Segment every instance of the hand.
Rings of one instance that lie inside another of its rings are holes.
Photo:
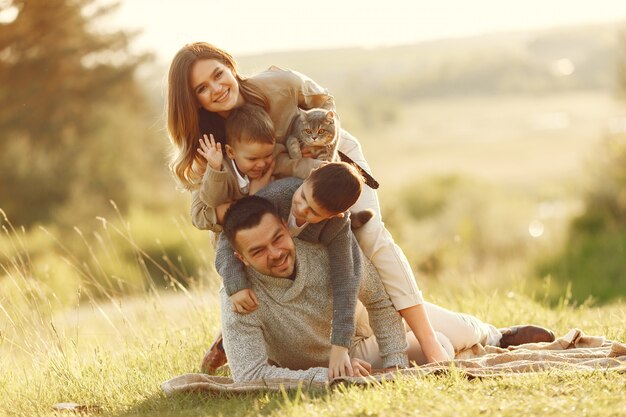
[[[361,377],[365,377],[370,375],[372,370],[371,364],[361,359],[353,358],[351,362],[354,374],[354,376]]]
[[[305,147],[301,149],[301,152],[302,158],[314,158],[313,152],[312,152],[310,147]]]
[[[269,166],[262,176],[256,179],[251,179],[250,182],[249,194],[252,195],[259,191],[270,183],[272,179],[272,175],[275,167],[275,160],[272,160]]]
[[[223,156],[221,144],[222,143],[216,142],[212,134],[211,133],[209,139],[205,133],[202,138],[199,139],[200,146],[197,150],[199,154],[205,158],[208,164],[212,169],[217,170],[221,170],[223,160]]]
[[[450,356],[436,338],[431,342],[425,343],[423,344],[422,349],[428,363],[438,363],[445,362],[451,360]]]
[[[249,289],[244,289],[237,292],[230,296],[230,299],[233,306],[232,310],[241,314],[248,314],[254,311],[258,308],[259,303],[257,298],[253,290]]]
[[[330,379],[342,376],[354,376],[351,360],[348,354],[348,348],[342,346],[332,345],[331,347],[329,363],[328,370],[328,378]]]

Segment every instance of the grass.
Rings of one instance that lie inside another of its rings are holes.
[[[18,323],[6,322],[7,313],[2,314],[3,337],[0,343],[0,416],[53,416],[51,406],[62,401],[102,407],[98,415],[117,416],[149,415],[176,416],[218,415],[317,416],[329,415],[348,416],[458,415],[463,416],[498,415],[564,415],[576,412],[591,416],[620,415],[626,411],[623,404],[616,406],[616,399],[622,397],[626,382],[624,375],[605,374],[601,372],[578,374],[550,373],[471,381],[454,372],[448,375],[404,380],[374,388],[342,387],[329,392],[249,395],[224,397],[205,395],[180,395],[167,399],[159,389],[162,382],[179,374],[199,371],[200,358],[220,326],[215,292],[169,290],[135,297],[101,302],[92,301],[55,314],[44,320]],[[429,298],[440,305],[472,313],[498,326],[529,321],[547,325],[561,334],[573,327],[580,327],[589,334],[604,335],[611,339],[626,341],[626,303],[600,307],[571,305],[566,297],[554,308],[514,290],[502,293],[468,285],[464,292],[433,289]],[[6,336],[12,324],[23,327],[10,338]]]

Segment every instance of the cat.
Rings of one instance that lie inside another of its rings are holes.
[[[311,152],[312,158],[332,162],[339,161],[337,150],[339,131],[337,116],[334,111],[319,108],[315,108],[308,110],[298,108],[298,113],[292,121],[288,130],[286,142],[285,142],[289,155],[293,159],[298,159],[302,158],[302,150],[306,149]]]

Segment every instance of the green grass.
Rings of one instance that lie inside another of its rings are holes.
[[[51,406],[62,401],[101,406],[100,415],[115,416],[150,415],[175,416],[222,415],[323,416],[327,415],[350,416],[458,415],[463,416],[499,415],[565,415],[576,412],[591,416],[623,415],[626,409],[617,399],[622,397],[626,382],[626,376],[602,373],[566,374],[557,372],[471,381],[454,372],[444,376],[432,376],[421,379],[409,378],[374,388],[343,387],[329,392],[245,395],[222,397],[194,394],[165,398],[159,384],[172,377],[186,372],[198,372],[201,356],[219,327],[217,299],[214,292],[169,291],[99,303],[93,302],[53,314],[39,321],[6,320],[8,316],[20,318],[18,312],[1,312],[3,330],[0,345],[0,416],[54,416]],[[543,323],[561,334],[573,327],[580,327],[589,334],[604,335],[611,339],[626,341],[626,304],[617,304],[601,307],[573,306],[566,297],[554,308],[514,291],[501,293],[467,285],[464,291],[432,290],[429,299],[447,307],[473,313],[498,326],[526,322]],[[21,326],[20,331],[7,332],[12,325]]]

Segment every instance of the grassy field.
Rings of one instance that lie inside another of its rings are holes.
[[[129,416],[235,416],[301,416],[394,416],[417,415],[440,416],[479,416],[486,415],[519,416],[570,415],[574,413],[587,416],[617,416],[626,414],[626,405],[622,400],[626,382],[624,375],[604,374],[601,369],[594,373],[569,374],[549,373],[470,381],[455,372],[448,375],[405,380],[375,388],[342,388],[328,392],[248,395],[219,398],[205,395],[184,395],[166,398],[159,387],[162,382],[179,374],[198,371],[201,356],[219,327],[215,293],[178,291],[78,306],[65,312],[31,319],[28,311],[12,312],[9,322],[3,311],[3,337],[0,346],[0,416],[57,416],[51,408],[55,403],[68,402],[100,407],[86,415]],[[472,313],[498,326],[523,322],[543,323],[561,334],[577,326],[589,334],[604,335],[611,339],[626,341],[626,304],[616,304],[600,308],[571,306],[565,298],[557,308],[551,308],[512,289],[505,294],[468,286],[464,292],[432,291],[429,298],[447,307]]]
[[[200,358],[219,328],[217,278],[211,272],[211,255],[206,238],[180,219],[173,225],[164,214],[140,212],[131,215],[127,232],[109,235],[112,226],[49,245],[42,230],[26,233],[23,251],[8,240],[0,240],[0,249],[14,257],[19,275],[6,262],[0,283],[0,416],[54,416],[51,406],[64,401],[100,407],[87,415],[128,416],[266,415],[271,416],[395,416],[416,415],[439,416],[535,416],[554,415],[617,416],[626,414],[623,398],[626,381],[623,375],[604,374],[601,370],[586,375],[552,373],[469,381],[458,374],[405,380],[373,389],[345,388],[319,393],[268,394],[222,398],[194,395],[165,398],[159,387],[162,382],[179,374],[199,371]],[[370,130],[350,124],[349,110],[345,117],[348,129],[360,139],[373,170],[383,185],[380,193],[386,221],[420,275],[420,285],[429,299],[448,308],[471,313],[497,326],[533,322],[553,328],[559,335],[574,327],[612,339],[626,341],[626,303],[596,306],[591,301],[579,306],[571,302],[564,288],[551,288],[529,272],[533,257],[556,247],[572,214],[577,210],[578,189],[585,180],[585,165],[607,130],[611,119],[623,115],[623,109],[602,93],[578,93],[539,97],[497,97],[434,99],[402,107],[394,122]],[[146,256],[172,266],[175,273],[156,270],[164,279],[137,291],[146,270]],[[423,218],[406,214],[427,200],[446,200],[444,208]],[[127,275],[134,277],[134,297],[116,290],[119,279]],[[432,178],[459,175],[460,181],[452,188],[439,188]],[[540,239],[529,236],[529,223],[540,219],[547,229]],[[88,247],[86,258],[71,258],[83,240]],[[431,261],[445,266],[439,274],[422,267]],[[557,303],[544,297],[549,292],[563,295]],[[411,193],[416,195],[415,202],[401,200]],[[185,280],[190,289],[177,285],[176,279]],[[89,295],[106,284],[99,297]],[[59,243],[68,247],[66,253],[58,250]]]

